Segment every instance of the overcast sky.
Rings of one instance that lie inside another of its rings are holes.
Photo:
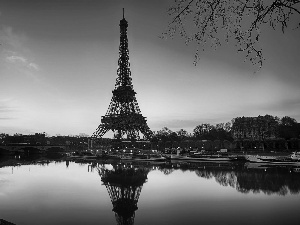
[[[236,51],[233,46],[225,45],[217,50],[207,50],[201,56],[201,60],[195,67],[193,63],[195,51],[195,45],[186,46],[181,38],[163,39],[159,37],[165,31],[170,20],[166,12],[173,0],[109,0],[105,1],[95,0],[54,0],[48,1],[34,0],[0,0],[0,7],[0,94],[0,131],[11,134],[45,132],[51,135],[75,135],[81,133],[92,134],[97,128],[109,105],[116,80],[119,42],[119,23],[122,18],[122,8],[125,8],[125,17],[128,22],[129,53],[134,90],[142,113],[147,119],[150,129],[156,131],[166,126],[175,132],[182,128],[190,132],[199,124],[226,122],[237,116],[255,116],[268,114],[280,117],[289,116],[300,122],[300,30],[287,30],[285,34],[269,29],[262,31],[262,43],[265,59],[263,67],[257,74],[250,62],[244,62],[244,56]]]

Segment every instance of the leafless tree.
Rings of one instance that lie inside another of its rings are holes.
[[[253,65],[258,65],[261,69],[264,59],[262,53],[262,49],[259,43],[262,30],[268,26],[272,27],[274,30],[281,29],[283,33],[287,27],[292,27],[297,21],[297,25],[292,28],[298,28],[300,23],[300,0],[210,0],[174,0],[174,4],[168,9],[168,14],[172,18],[163,37],[173,37],[176,32],[185,38],[186,44],[194,41],[197,45],[197,49],[195,53],[195,64],[200,60],[200,51],[205,49],[206,45],[209,45],[215,49],[223,43],[229,42],[233,41],[238,51],[245,52],[245,59],[250,60]]]

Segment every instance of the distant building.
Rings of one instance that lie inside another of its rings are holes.
[[[232,137],[236,140],[241,140],[246,139],[253,140],[257,140],[274,139],[278,137],[278,119],[279,118],[268,115],[264,115],[266,116],[250,117],[238,117],[233,119],[232,122],[232,127],[231,131],[232,133]]]
[[[79,133],[79,137],[89,137],[89,135],[85,133]]]

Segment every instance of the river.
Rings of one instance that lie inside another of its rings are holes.
[[[2,164],[0,171],[0,219],[19,225],[88,224],[134,224],[138,225],[197,224],[274,224],[299,224],[300,218],[300,174],[294,167],[286,166],[277,167],[240,162],[208,163],[186,163],[182,162],[142,163],[132,162],[122,163],[118,161],[99,161],[92,163],[79,163],[62,160],[54,160],[40,161],[36,160],[11,164]]]

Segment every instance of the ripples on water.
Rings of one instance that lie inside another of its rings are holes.
[[[226,162],[220,163],[211,162],[199,163],[170,162],[162,163],[138,163],[134,162],[122,163],[115,161],[101,161],[85,163],[78,163],[67,161],[1,161],[0,166],[0,218],[18,225],[27,224],[134,224],[204,224],[298,224],[300,217],[299,211],[300,205],[300,173],[290,166],[272,167],[263,164],[237,163]]]

